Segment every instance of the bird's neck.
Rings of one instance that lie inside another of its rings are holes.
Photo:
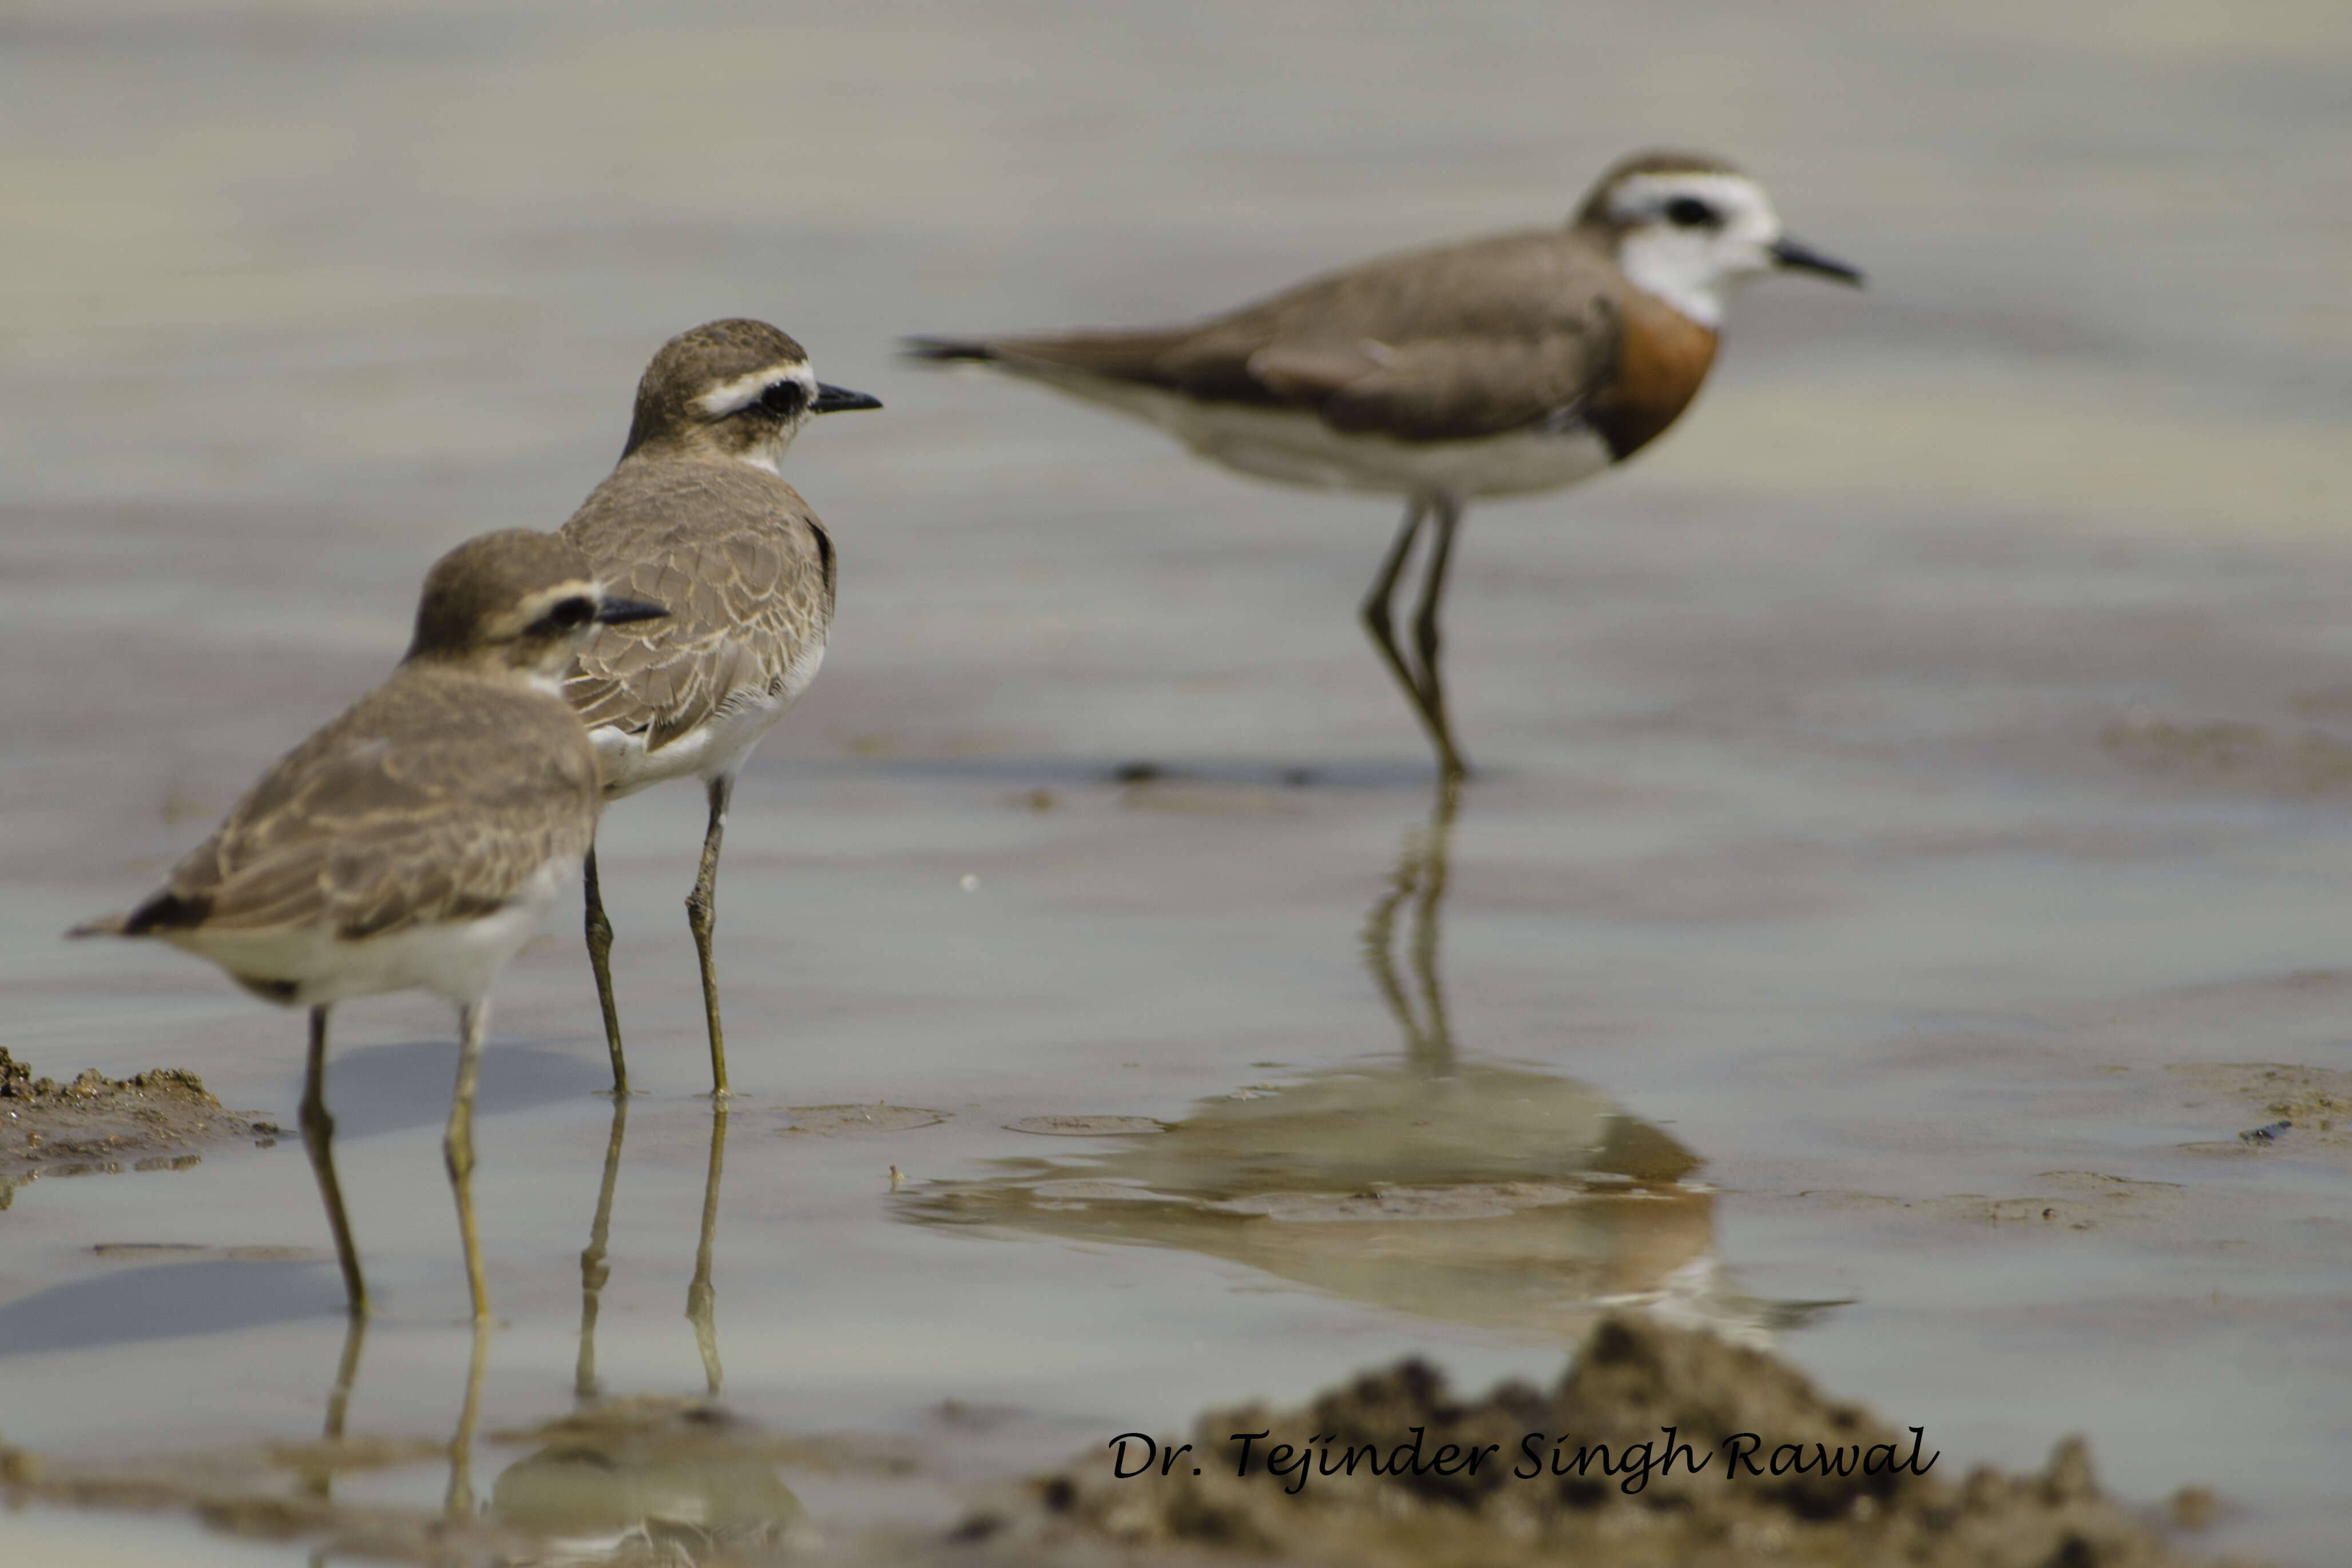
[[[699,462],[737,464],[772,476],[779,475],[782,457],[793,436],[793,430],[751,434],[707,427],[651,436],[625,452],[623,462]]]
[[[412,679],[474,684],[507,690],[560,696],[563,679],[577,652],[565,648],[561,653],[519,660],[516,649],[472,646],[449,649],[430,648],[411,651],[396,674]]]

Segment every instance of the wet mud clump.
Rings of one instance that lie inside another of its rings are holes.
[[[239,1137],[274,1137],[280,1130],[275,1124],[224,1109],[194,1071],[159,1068],[118,1081],[89,1069],[67,1083],[34,1073],[0,1046],[0,1209],[8,1207],[14,1189],[38,1177],[186,1167],[198,1162],[200,1145]]]
[[[1555,1389],[1507,1383],[1477,1401],[1455,1397],[1439,1373],[1416,1359],[1364,1376],[1297,1411],[1254,1406],[1205,1416],[1176,1456],[1141,1437],[1034,1483],[1023,1508],[968,1519],[960,1535],[1011,1552],[1088,1555],[1110,1543],[1143,1556],[1225,1549],[1260,1560],[1424,1567],[1570,1562],[1591,1568],[1731,1568],[1735,1564],[1907,1564],[1924,1568],[2148,1568],[2185,1563],[2149,1524],[2102,1496],[2080,1438],[2061,1441],[2042,1472],[2012,1477],[1984,1467],[1959,1476],[1926,1432],[1889,1427],[1860,1406],[1824,1399],[1803,1375],[1771,1355],[1703,1333],[1615,1314],[1601,1321]]]

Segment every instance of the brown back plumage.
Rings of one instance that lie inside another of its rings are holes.
[[[1633,287],[1614,260],[1619,225],[1609,210],[1610,193],[1626,177],[1650,173],[1738,172],[1727,162],[1704,153],[1656,150],[1624,158],[1601,176],[1565,228],[1498,235],[1383,256],[1316,278],[1245,308],[1184,328],[971,340],[916,339],[908,350],[920,359],[991,361],[1052,379],[1057,371],[1165,389],[1202,402],[1307,409],[1339,430],[1417,443],[1475,439],[1533,427],[1590,424],[1621,459],[1664,429],[1696,392],[1714,357],[1715,335]],[[1629,321],[1637,332],[1657,334],[1629,356]]]
[[[918,346],[929,358],[992,358],[1013,369],[1052,367],[1160,387],[1202,401],[1309,408],[1336,428],[1411,441],[1458,440],[1490,435],[1572,414],[1597,388],[1613,360],[1625,282],[1605,254],[1560,230],[1496,236],[1380,258],[1297,286],[1262,303],[1186,329],[991,340]]]
[[[425,580],[411,651],[389,679],[278,761],[244,795],[213,835],[173,870],[164,888],[132,912],[77,931],[135,936],[198,928],[250,931],[318,925],[351,940],[426,923],[479,918],[512,901],[550,861],[576,861],[588,848],[602,798],[597,761],[582,726],[562,700],[530,683],[539,667],[566,655],[567,643],[532,624],[538,600],[576,590],[597,591],[581,551],[553,536],[514,530],[468,541],[437,561]]]
[[[832,543],[809,505],[772,469],[797,420],[781,427],[757,413],[714,416],[704,399],[758,373],[789,366],[806,375],[805,353],[790,336],[762,321],[735,319],[704,324],[671,339],[656,352],[640,382],[629,441],[622,461],[561,530],[615,589],[661,602],[671,612],[666,621],[603,628],[579,657],[564,692],[587,725],[644,734],[652,751],[702,726],[740,692],[782,695],[793,670],[807,671],[824,644],[834,608],[835,564]]]
[[[562,530],[614,588],[663,603],[671,612],[666,620],[603,629],[580,656],[563,691],[586,725],[646,732],[648,749],[656,749],[707,721],[733,693],[748,688],[781,694],[788,671],[823,648],[833,614],[835,574],[832,543],[808,504],[782,479],[742,464],[640,453],[628,458],[590,496]]]
[[[232,931],[315,925],[350,940],[428,923],[481,918],[515,899],[550,861],[573,862],[587,851],[601,800],[601,777],[583,729],[560,700],[440,664],[412,662],[266,772],[206,841],[174,868],[163,889],[129,915],[98,928],[135,936],[200,927]]]

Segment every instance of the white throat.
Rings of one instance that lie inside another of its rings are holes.
[[[1762,190],[1743,175],[1690,172],[1630,175],[1617,185],[1612,205],[1630,225],[1617,243],[1617,262],[1629,280],[1699,325],[1720,331],[1729,296],[1739,284],[1773,267],[1769,246],[1781,236],[1780,225]],[[1667,221],[1671,204],[1679,196],[1703,201],[1717,216],[1717,223],[1685,226]]]
[[[1728,281],[1689,242],[1691,236],[1670,230],[1644,230],[1625,235],[1617,252],[1620,268],[1634,286],[1661,299],[1685,317],[1710,330],[1720,330],[1726,308]]]

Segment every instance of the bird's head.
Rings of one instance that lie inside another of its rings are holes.
[[[596,625],[645,620],[667,614],[666,607],[614,593],[596,579],[582,551],[557,535],[514,528],[481,536],[456,547],[430,568],[420,597],[415,635],[406,657],[520,674],[552,689]]]
[[[639,383],[633,423],[624,456],[652,446],[736,460],[775,473],[791,441],[810,418],[822,413],[881,408],[877,398],[817,382],[801,344],[772,325],[744,318],[709,322],[673,338],[656,353]]]
[[[1589,194],[1574,223],[1605,244],[1630,281],[1708,329],[1719,329],[1728,298],[1738,286],[1759,275],[1780,270],[1805,270],[1858,287],[1862,273],[1788,236],[1762,186],[1724,161],[1694,152],[1651,152],[1632,156],[1610,169]]]

